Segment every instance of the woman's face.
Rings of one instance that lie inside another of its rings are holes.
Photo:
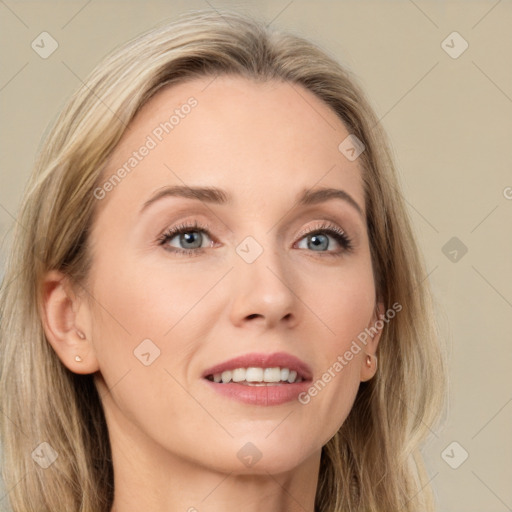
[[[87,359],[97,365],[96,383],[101,393],[113,446],[151,454],[163,461],[179,458],[222,471],[271,473],[289,470],[318,453],[344,422],[352,406],[361,380],[369,380],[375,371],[365,365],[365,352],[375,352],[378,335],[356,354],[353,341],[374,322],[375,293],[365,215],[365,204],[359,160],[348,160],[337,147],[350,134],[332,110],[310,92],[297,85],[278,82],[257,84],[237,76],[199,79],[159,91],[138,114],[114,152],[100,188],[96,190],[98,213],[90,236],[94,264],[87,287],[92,298],[87,306],[87,331],[94,350]],[[282,382],[293,377],[285,368],[298,370],[299,383]],[[306,392],[318,379],[324,383],[314,395]],[[314,194],[323,188],[343,191],[324,195]],[[230,376],[241,383],[214,382]],[[263,378],[274,382],[254,384]],[[331,368],[331,378],[321,377]],[[250,371],[228,372],[241,367]],[[352,348],[352,358],[343,357]],[[231,358],[247,358],[230,363]]]

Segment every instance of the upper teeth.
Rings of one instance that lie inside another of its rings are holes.
[[[302,378],[298,376],[296,371],[278,367],[268,368],[251,367],[247,368],[239,368],[232,370],[227,370],[221,373],[217,373],[212,376],[215,383],[244,382],[263,382],[270,383],[283,381],[288,383],[301,382]]]

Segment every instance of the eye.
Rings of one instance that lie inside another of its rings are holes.
[[[170,228],[158,237],[158,244],[164,247],[164,249],[173,253],[188,256],[196,256],[201,254],[205,248],[214,247],[215,243],[212,239],[207,226],[199,225],[196,220],[193,224],[181,224]],[[299,249],[304,249],[328,256],[340,256],[342,253],[351,251],[353,247],[351,240],[343,230],[334,224],[328,223],[324,223],[312,229],[307,229],[300,233],[299,240],[295,246]]]
[[[207,227],[198,225],[196,221],[193,225],[189,225],[183,224],[171,227],[160,236],[158,240],[159,245],[172,252],[188,255],[193,255],[193,253],[200,253],[202,248],[213,247],[213,242],[209,234]]]
[[[297,244],[297,248],[310,250],[314,252],[325,252],[331,255],[338,255],[343,252],[351,251],[353,247],[351,240],[345,232],[337,226],[329,223],[327,223],[310,230],[301,233],[301,238]]]

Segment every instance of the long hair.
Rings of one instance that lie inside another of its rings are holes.
[[[99,204],[94,195],[110,155],[137,112],[161,88],[196,78],[236,75],[260,82],[275,80],[303,86],[327,104],[366,148],[359,158],[363,178],[371,254],[377,298],[388,308],[397,302],[403,309],[384,326],[377,352],[379,365],[376,377],[360,385],[353,408],[341,428],[322,449],[315,510],[319,512],[422,512],[434,510],[434,501],[419,448],[439,418],[445,395],[445,356],[434,315],[434,306],[422,256],[418,251],[386,136],[373,110],[352,73],[316,45],[297,36],[266,27],[264,22],[228,10],[219,14],[210,10],[185,13],[173,23],[164,23],[116,49],[87,78],[84,86],[71,97],[45,140],[24,193],[0,295],[0,338],[2,358],[0,369],[0,425],[3,477],[13,512],[37,511],[110,512],[114,493],[112,457],[103,408],[91,375],[75,375],[62,364],[45,337],[41,316],[43,274],[52,269],[63,271],[75,284],[85,283],[92,265],[88,236]],[[58,456],[48,468],[36,463],[41,451]]]

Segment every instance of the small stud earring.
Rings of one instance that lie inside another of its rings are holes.
[[[75,361],[78,362],[82,362],[82,360],[81,356],[77,355],[75,357]]]

